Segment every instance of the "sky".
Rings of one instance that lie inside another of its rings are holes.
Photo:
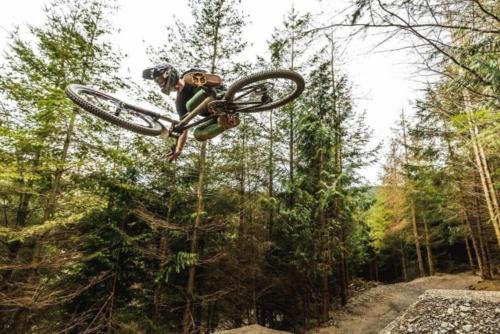
[[[353,86],[353,94],[356,108],[367,111],[367,123],[374,129],[373,144],[383,141],[386,145],[391,135],[391,129],[395,124],[402,109],[411,114],[411,102],[421,96],[420,85],[415,78],[417,70],[413,56],[404,51],[392,52],[382,52],[389,49],[397,49],[404,45],[405,41],[394,39],[374,50],[375,45],[379,43],[383,37],[375,31],[355,39],[347,44],[339,66],[342,71],[347,74]],[[165,26],[172,22],[173,15],[181,19],[190,20],[190,11],[185,0],[118,0],[119,9],[110,21],[119,31],[112,41],[127,55],[124,64],[132,78],[139,80],[143,68],[151,66],[146,51],[147,47],[165,44]],[[248,16],[248,23],[244,29],[243,39],[252,45],[245,50],[244,57],[249,60],[255,60],[256,56],[265,53],[267,40],[276,26],[293,6],[301,13],[310,12],[320,21],[328,23],[343,17],[341,11],[349,5],[349,0],[328,1],[324,0],[242,0],[241,8]],[[2,63],[8,42],[8,33],[16,26],[23,26],[27,24],[38,25],[44,22],[42,7],[49,0],[1,0],[0,5],[0,63]],[[384,151],[381,152],[380,162],[363,170],[362,174],[372,183],[377,183]],[[339,32],[338,39],[342,46],[342,32]]]

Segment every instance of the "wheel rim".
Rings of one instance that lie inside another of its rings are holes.
[[[150,129],[155,129],[157,126],[155,120],[153,120],[151,116],[146,115],[139,112],[134,107],[111,96],[97,91],[87,90],[79,90],[78,95],[104,112],[117,118],[140,127]]]

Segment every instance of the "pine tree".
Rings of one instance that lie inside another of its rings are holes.
[[[31,319],[36,318],[36,312],[30,315],[27,311],[52,306],[51,289],[57,290],[63,279],[44,269],[50,261],[55,267],[62,259],[74,256],[63,242],[54,248],[47,236],[60,234],[69,222],[73,223],[80,216],[94,205],[100,205],[94,196],[77,196],[76,185],[69,182],[69,175],[75,175],[74,166],[82,162],[87,157],[71,153],[75,143],[85,137],[81,133],[94,123],[82,120],[79,126],[75,107],[65,98],[64,87],[71,82],[94,83],[109,87],[116,82],[114,73],[117,69],[120,56],[112,50],[105,38],[112,30],[105,17],[112,8],[99,1],[81,1],[77,2],[58,0],[45,8],[46,23],[40,27],[30,26],[26,27],[31,38],[26,38],[18,29],[10,36],[10,48],[6,56],[6,61],[0,81],[0,86],[11,107],[2,128],[6,144],[2,159],[11,173],[3,178],[9,185],[18,189],[6,195],[15,209],[9,210],[16,216],[13,228],[5,225],[3,235],[11,246],[8,263],[12,265],[16,262],[32,263],[28,266],[22,265],[12,273],[11,278],[18,281],[26,280],[25,287],[9,296],[10,301],[41,293],[37,301],[30,304],[21,303],[15,318],[16,331],[25,333],[31,325]],[[36,292],[40,283],[47,280],[53,283],[44,285],[44,292]],[[12,152],[18,152],[16,161],[8,157]],[[83,208],[79,202],[86,200],[89,207]],[[65,266],[70,267],[74,261],[67,261]],[[59,304],[69,299],[60,297]],[[62,196],[64,205],[58,205]]]
[[[283,67],[300,72],[304,68],[306,56],[306,52],[313,40],[310,32],[311,24],[311,13],[300,14],[293,6],[283,20],[280,26],[276,28],[269,43],[269,48],[271,52],[271,63],[273,67]],[[295,118],[295,101],[282,109],[289,118],[285,119],[278,118],[276,123],[280,124],[285,133],[288,132],[287,145],[288,143],[288,181],[290,189],[289,200],[289,206],[293,205],[295,159],[295,133],[296,129]]]
[[[239,1],[233,0],[208,1],[204,0],[192,0],[189,4],[194,22],[191,26],[177,20],[174,27],[169,30],[169,42],[165,48],[158,52],[156,59],[187,68],[196,67],[206,68],[209,72],[221,74],[225,79],[229,77],[234,65],[233,60],[244,48],[247,43],[241,42],[241,34],[244,23],[244,15],[237,9]],[[191,242],[190,253],[194,254],[199,252],[198,230],[202,222],[205,210],[205,202],[204,195],[207,188],[208,167],[207,162],[207,142],[201,142],[200,147],[199,159],[196,168],[199,172],[197,188],[197,201],[192,235],[190,237]],[[193,323],[191,319],[196,319],[193,307],[196,300],[195,290],[196,266],[189,267],[186,291],[186,304],[183,319],[183,332],[188,333],[192,328],[196,328],[199,320]]]

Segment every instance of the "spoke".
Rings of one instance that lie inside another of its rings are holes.
[[[250,88],[252,89],[246,88],[243,90],[248,90],[243,94],[242,94],[235,98],[235,100],[238,100],[252,93],[255,89],[255,87]]]
[[[254,99],[258,99],[261,100],[257,103],[262,103],[262,98],[265,94],[266,96],[269,91],[274,91],[275,84],[271,82],[267,81],[264,82],[255,84],[245,87],[244,87],[240,90],[245,92],[237,96],[234,100],[236,101],[240,100],[245,97],[250,95],[254,97]]]
[[[230,104],[237,105],[254,105],[263,104],[263,102],[262,101],[258,102],[257,101],[253,102],[254,101],[250,101],[246,102],[233,102]]]
[[[152,128],[154,127],[154,122],[150,116],[144,115],[133,109],[128,106],[122,102],[116,99],[103,96],[90,92],[86,92],[83,94],[87,100],[105,112],[120,118],[127,121],[135,123],[143,127]]]
[[[248,85],[240,88],[233,98],[232,103],[231,103],[235,112],[240,112],[251,111],[254,109],[258,109],[274,103],[291,94],[295,88],[295,86],[288,78],[269,78],[260,81],[251,83]]]

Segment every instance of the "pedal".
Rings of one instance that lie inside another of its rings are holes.
[[[200,72],[191,72],[186,74],[183,78],[186,84],[193,86],[202,87],[200,86],[209,87],[216,87],[222,85],[222,79],[219,75]]]

